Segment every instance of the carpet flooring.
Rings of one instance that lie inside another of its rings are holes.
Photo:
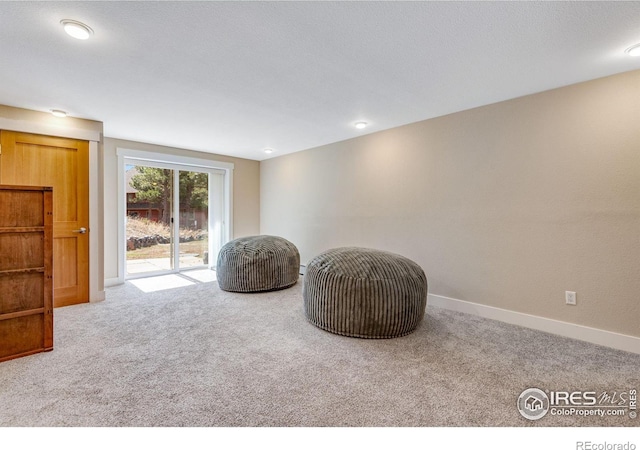
[[[14,427],[379,427],[601,427],[640,426],[640,418],[608,417],[546,416],[534,422],[522,417],[515,406],[522,391],[533,386],[548,391],[573,390],[618,393],[640,388],[640,356],[427,305],[427,316],[415,332],[405,337],[386,340],[370,340],[338,336],[316,328],[304,319],[300,282],[284,291],[250,294],[222,292],[215,281],[145,294],[130,283],[108,289],[105,302],[55,309],[55,350],[0,363],[0,425]]]

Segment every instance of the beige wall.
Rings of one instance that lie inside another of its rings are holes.
[[[261,233],[281,235],[299,246],[303,263],[325,249],[341,246],[366,246],[400,253],[417,261],[427,273],[430,293],[623,334],[640,337],[640,95],[640,71],[635,71],[441,117],[261,162]],[[564,292],[577,291],[578,306],[565,306]]]
[[[118,147],[134,150],[145,151],[226,162],[234,163],[233,184],[233,224],[232,237],[238,237],[259,234],[259,224],[260,216],[259,195],[260,177],[259,162],[250,160],[173,148],[109,138],[105,138],[104,147],[104,162],[105,188],[104,192],[105,214],[105,279],[109,280],[118,278],[117,235],[118,224],[117,219],[117,156],[116,152]]]

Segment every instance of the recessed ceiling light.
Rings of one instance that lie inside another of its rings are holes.
[[[52,109],[51,112],[51,114],[57,117],[66,117],[67,115],[67,113],[66,112],[62,110]]]
[[[625,52],[631,56],[640,56],[640,43],[626,49]]]
[[[274,150],[270,148],[266,148],[262,151],[264,151],[264,153],[269,154],[273,153]]]
[[[366,128],[368,124],[365,122],[358,122],[354,124],[357,129],[362,129]]]
[[[93,30],[88,26],[80,22],[73,20],[65,19],[60,22],[63,26],[66,33],[73,37],[77,39],[84,40],[88,39],[93,33]]]

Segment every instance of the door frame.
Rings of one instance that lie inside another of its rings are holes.
[[[118,183],[117,197],[118,201],[118,230],[117,234],[118,244],[118,284],[124,283],[129,278],[136,278],[126,276],[126,231],[125,227],[126,209],[126,188],[125,165],[137,162],[141,165],[151,165],[157,167],[164,167],[179,170],[197,170],[222,171],[224,176],[223,191],[222,229],[220,246],[232,239],[233,222],[232,224],[233,174],[234,164],[219,161],[189,157],[117,147],[116,151],[117,159]],[[208,267],[212,269],[215,265],[215,258],[210,256]],[[212,183],[210,178],[209,187],[209,196],[212,197]],[[210,216],[214,207],[210,204]],[[143,275],[151,277],[152,273],[148,273]],[[213,222],[209,220],[210,227]],[[212,244],[210,239],[210,249]]]
[[[101,301],[105,299],[104,283],[103,242],[103,228],[101,224],[103,215],[103,196],[99,195],[103,176],[102,151],[102,132],[85,128],[79,128],[69,125],[69,120],[53,118],[49,114],[37,112],[48,121],[38,122],[26,119],[0,117],[0,129],[10,131],[20,132],[55,137],[68,138],[89,141],[89,227],[90,231],[89,236],[89,302]]]

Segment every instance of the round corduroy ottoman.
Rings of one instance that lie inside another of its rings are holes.
[[[299,278],[300,264],[300,258],[298,250],[294,244],[281,237],[264,235],[239,238],[231,241],[224,245],[218,254],[216,272],[220,288],[226,291],[239,292],[256,292],[283,289],[294,285]]]
[[[427,281],[425,273],[419,265],[404,256],[378,250],[354,247],[343,247],[329,250],[315,257],[308,263],[303,283],[303,298],[305,315],[310,322],[320,328],[330,332],[346,336],[366,338],[390,338],[403,336],[413,332],[424,317],[427,300]]]

